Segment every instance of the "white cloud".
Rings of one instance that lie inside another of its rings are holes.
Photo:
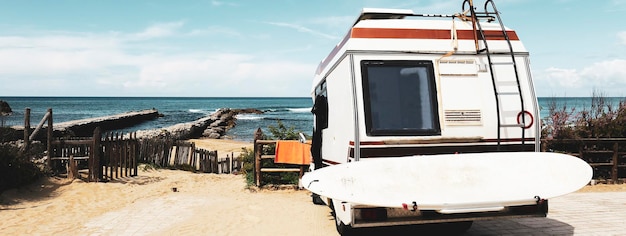
[[[343,29],[347,30],[349,26],[354,23],[357,17],[357,15],[351,15],[349,16],[330,16],[314,18],[308,21],[310,23],[323,26],[327,28],[335,28],[339,27]]]
[[[176,34],[176,31],[181,28],[185,23],[181,21],[174,22],[162,23],[156,24],[147,28],[141,32],[134,34],[129,37],[129,40],[146,40],[171,36]]]
[[[152,39],[180,34],[190,36],[194,35],[177,32],[184,23],[176,22],[150,26],[138,33],[79,33],[41,32],[30,33],[40,36],[0,36],[0,94],[4,96],[18,95],[25,96],[195,96],[307,96],[315,65],[280,59],[267,58],[263,55],[224,53],[229,48],[221,48],[222,52],[214,52],[198,50],[161,50]],[[213,32],[228,29],[208,28]],[[139,45],[136,40],[142,39]]]
[[[536,74],[536,86],[540,96],[550,96],[554,95],[559,96],[590,96],[592,91],[596,89],[607,94],[609,96],[622,96],[625,94],[622,88],[626,87],[626,60],[616,59],[617,60],[604,61],[595,63],[580,69],[575,69],[549,68]]]
[[[290,23],[278,22],[265,22],[268,24],[277,26],[290,28],[295,29],[300,32],[308,33],[314,35],[325,38],[330,39],[337,39],[340,38],[334,35],[327,34],[314,30],[311,29],[304,26],[299,25]]]
[[[231,37],[235,37],[239,38],[244,36],[240,33],[240,32],[234,29],[226,27],[218,26],[212,26],[202,29],[194,29],[185,35],[192,36],[215,35],[226,36]]]
[[[238,6],[238,4],[236,3],[234,3],[226,1],[222,1],[212,0],[211,3],[211,5],[219,7],[222,6]]]

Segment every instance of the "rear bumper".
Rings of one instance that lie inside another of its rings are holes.
[[[473,221],[512,218],[535,217],[546,217],[548,210],[548,200],[543,200],[535,204],[531,205],[513,206],[509,206],[497,211],[492,211],[446,214],[431,210],[420,210],[412,211],[400,208],[375,208],[363,206],[355,206],[352,211],[353,217],[352,227],[356,228],[367,227],[425,224],[451,222]],[[376,212],[375,218],[365,212]]]

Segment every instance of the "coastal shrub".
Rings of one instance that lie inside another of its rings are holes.
[[[286,127],[282,121],[278,120],[277,122],[277,126],[271,126],[273,125],[268,126],[268,129],[271,134],[271,139],[280,140],[297,140],[301,137],[299,135],[300,131],[296,131],[294,126]]]
[[[242,170],[245,175],[247,185],[250,186],[254,185],[254,150],[246,148],[242,148],[242,153],[238,156],[240,157],[243,163]]]
[[[612,104],[602,92],[594,91],[591,99],[591,107],[578,111],[574,108],[568,108],[566,103],[558,107],[555,98],[550,102],[549,109],[549,115],[543,121],[542,137],[551,140],[593,138],[607,138],[626,137],[626,100],[622,100],[616,105]]]
[[[0,143],[6,142],[8,141],[12,141],[16,139],[16,137],[20,137],[21,133],[21,132],[9,127],[0,127]]]
[[[568,108],[566,104],[557,105],[556,99],[553,98],[550,102],[548,108],[549,112],[549,116],[543,120],[542,136],[549,139],[557,138],[561,139],[566,138],[571,138],[574,136],[574,132],[573,128],[575,121],[575,108]]]
[[[29,159],[29,158],[16,147],[12,145],[0,143],[0,192],[12,188],[18,187],[32,182],[41,176],[42,176],[42,171],[33,163]]]

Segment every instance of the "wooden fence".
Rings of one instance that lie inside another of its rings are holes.
[[[584,139],[573,139],[551,140],[542,140],[542,151],[563,152],[576,156],[587,162],[593,169],[593,179],[600,180],[606,180],[607,183],[616,183],[625,182],[622,179],[626,178],[626,138],[601,138],[597,139],[588,138]]]
[[[255,173],[254,177],[256,186],[261,186],[263,176],[263,172],[268,173],[294,172],[298,172],[300,179],[309,165],[301,165],[279,164],[281,165],[273,164],[276,156],[273,154],[267,154],[263,152],[265,145],[275,145],[278,140],[265,140],[259,139],[263,136],[261,129],[258,129],[255,134],[254,143],[254,152],[255,160],[254,165],[255,169]],[[270,167],[264,167],[263,160],[271,161]]]
[[[154,164],[161,167],[168,167],[180,169],[188,169],[205,173],[233,173],[241,170],[243,164],[241,158],[235,158],[232,153],[224,158],[219,158],[217,151],[212,151],[196,148],[194,144],[190,142],[186,142],[161,139],[151,139],[149,140],[142,140],[139,158],[140,162]]]
[[[28,151],[30,143],[47,122],[47,166],[57,174],[65,171],[71,179],[79,177],[79,169],[86,166],[88,181],[101,181],[137,175],[138,162],[151,163],[161,167],[169,167],[193,170],[208,173],[232,173],[241,170],[243,164],[241,158],[235,158],[232,153],[224,158],[218,158],[217,151],[210,151],[196,148],[191,142],[179,142],[169,139],[162,139],[138,140],[135,133],[124,135],[120,133],[109,133],[101,136],[100,128],[95,128],[92,138],[53,138],[53,120],[52,109],[49,109],[33,132],[30,134],[30,109],[26,107],[24,125],[24,150]]]
[[[87,180],[96,182],[137,175],[137,167],[138,141],[134,133],[129,134],[125,137],[119,133],[111,133],[102,135],[97,127],[92,138],[56,139],[51,141],[51,145],[49,154],[50,168],[57,173],[62,172],[62,166],[66,167],[68,177],[73,178],[78,177],[78,168],[87,167]]]

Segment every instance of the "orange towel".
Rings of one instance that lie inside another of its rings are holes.
[[[311,145],[298,142],[299,141],[277,141],[275,154],[275,163],[295,164],[302,165],[306,165],[310,164],[311,160],[311,155],[310,151]]]

